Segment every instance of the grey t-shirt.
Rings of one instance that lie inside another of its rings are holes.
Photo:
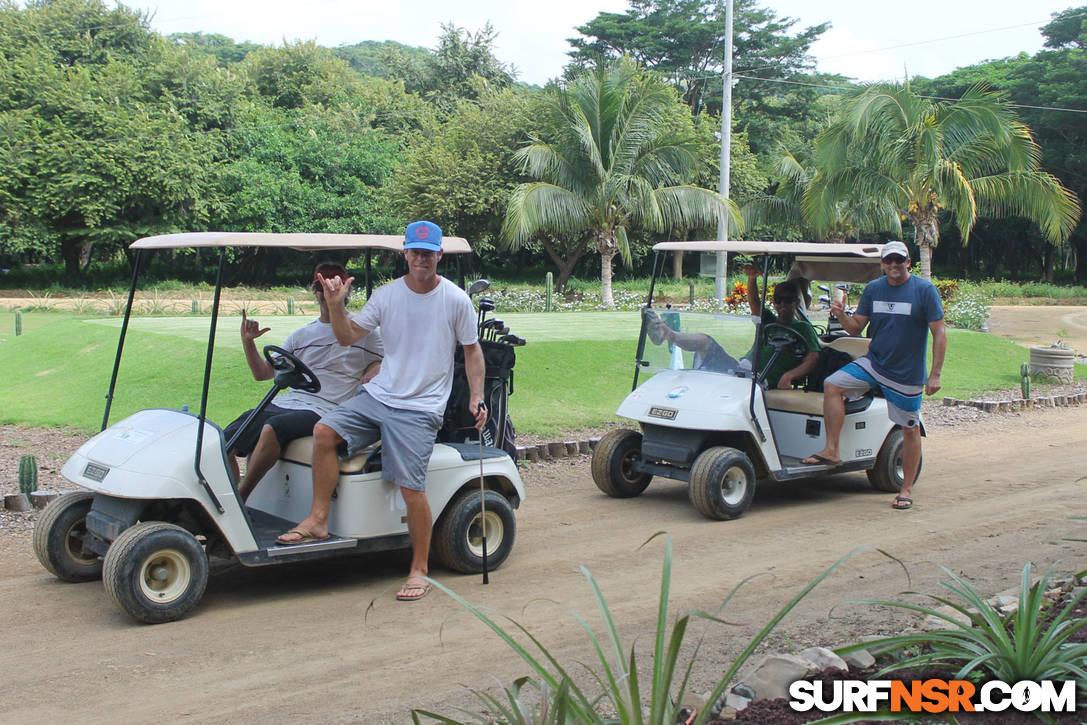
[[[371,363],[382,360],[384,352],[380,330],[376,330],[360,341],[350,346],[341,346],[336,339],[331,324],[322,322],[318,319],[291,333],[283,344],[284,348],[295,355],[312,370],[322,384],[319,393],[308,393],[296,390],[287,391],[276,398],[273,403],[278,407],[293,409],[310,409],[322,415],[330,411],[357,392],[363,372]],[[350,315],[358,323],[357,315]]]

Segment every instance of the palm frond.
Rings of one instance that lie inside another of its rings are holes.
[[[1064,243],[1076,227],[1080,216],[1080,204],[1075,195],[1061,184],[1057,178],[1043,171],[1019,171],[973,179],[970,183],[982,214],[995,217],[1022,216],[1038,224],[1044,236],[1052,243]]]
[[[584,233],[589,212],[583,198],[564,188],[543,182],[520,184],[510,195],[501,234],[509,248],[515,249],[539,232],[550,231],[558,234],[571,235]]]

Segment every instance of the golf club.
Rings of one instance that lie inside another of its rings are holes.
[[[490,288],[490,284],[489,280],[481,278],[471,284],[467,292],[470,298]]]
[[[478,307],[477,327],[481,330],[483,323],[486,318],[486,313],[494,310],[495,306],[493,300],[487,297],[479,298]]]
[[[486,512],[485,493],[483,459],[483,440],[481,429],[478,433],[479,447],[480,483],[481,507],[480,520],[482,551],[482,565],[483,579],[482,583],[485,585],[489,583],[489,577],[487,555],[486,528]],[[481,409],[487,411],[485,401],[480,400],[477,407],[477,411]]]
[[[524,346],[526,341],[518,336],[513,334],[505,334],[497,341],[514,346]]]

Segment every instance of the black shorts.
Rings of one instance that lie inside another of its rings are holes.
[[[249,456],[257,443],[262,429],[266,425],[272,426],[281,448],[295,439],[312,435],[314,426],[320,419],[320,414],[308,409],[293,409],[281,408],[270,404],[254,421],[245,433],[239,438],[234,447],[236,454],[240,456]],[[229,442],[252,411],[251,408],[228,425],[224,430],[225,442]]]

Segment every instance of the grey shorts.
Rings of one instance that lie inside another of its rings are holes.
[[[319,422],[333,429],[345,442],[340,454],[350,457],[376,441],[381,440],[382,478],[404,488],[421,491],[425,490],[427,469],[437,434],[442,422],[442,416],[436,413],[392,408],[376,400],[364,388],[358,394],[321,418]]]
[[[913,386],[896,383],[876,373],[863,357],[842,368],[826,378],[823,385],[830,384],[843,389],[847,398],[851,400],[859,398],[870,389],[881,388],[887,404],[888,416],[891,421],[905,428],[921,426],[921,405],[924,386]]]

